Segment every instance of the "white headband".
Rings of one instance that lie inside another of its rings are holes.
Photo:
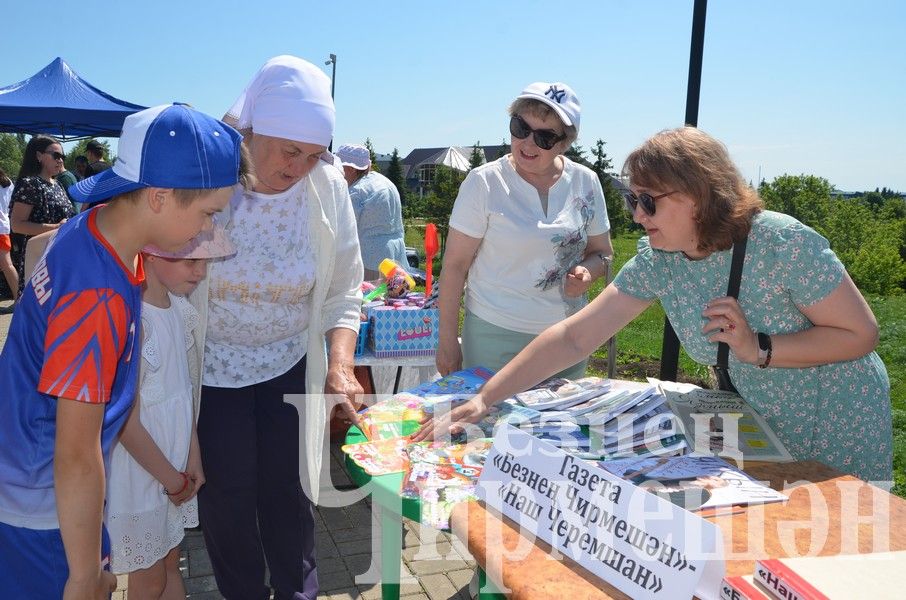
[[[326,74],[314,65],[300,58],[288,55],[282,55],[270,59],[261,68],[228,112],[228,116],[236,118],[238,130],[250,128],[258,134],[325,146],[329,145],[333,136],[335,120],[335,108],[330,93],[330,80]]]

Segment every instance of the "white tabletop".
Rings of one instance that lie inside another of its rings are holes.
[[[398,369],[400,370],[399,390],[405,390],[416,386],[424,382],[433,380],[439,377],[435,364],[435,356],[398,357],[386,358],[375,357],[369,349],[363,355],[354,357],[354,365],[359,366],[368,366],[371,370],[375,388],[375,393],[379,395],[393,393]]]
[[[368,349],[360,356],[354,356],[354,363],[356,366],[389,367],[426,367],[435,365],[435,355],[426,356],[396,357],[381,358],[377,357]]]

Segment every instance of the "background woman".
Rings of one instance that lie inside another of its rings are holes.
[[[390,258],[405,269],[407,265],[405,249],[401,202],[398,190],[392,182],[381,174],[371,170],[370,153],[366,147],[359,145],[343,145],[335,152],[341,162],[355,214],[360,248],[364,267],[364,276],[366,280],[378,279],[381,275],[377,267],[383,259]]]
[[[796,460],[815,459],[871,482],[892,480],[892,430],[887,371],[874,350],[878,340],[878,326],[870,309],[825,238],[788,215],[762,210],[761,198],[744,181],[721,143],[696,128],[682,128],[658,133],[629,155],[622,171],[631,181],[626,203],[648,235],[639,239],[638,254],[624,265],[617,277],[585,310],[546,331],[484,387],[481,395],[452,414],[452,420],[474,421],[491,405],[531,386],[566,365],[589,354],[658,298],[689,356],[706,366],[716,364],[718,341],[730,346],[729,373],[738,391],[763,415]],[[726,295],[733,245],[746,238],[747,244],[738,301]],[[422,429],[419,438],[433,434],[433,422]],[[438,429],[450,426],[447,418]]]
[[[278,56],[266,62],[226,117],[242,131],[257,178],[250,189],[237,188],[224,217],[225,227],[238,252],[232,258],[211,261],[208,278],[192,297],[208,327],[198,328],[206,332],[200,414],[197,429],[207,483],[199,494],[199,515],[218,587],[225,598],[267,598],[272,587],[276,598],[314,600],[319,590],[314,549],[314,517],[310,497],[317,495],[327,414],[325,394],[341,394],[347,419],[356,420],[351,401],[361,390],[353,374],[353,354],[358,330],[362,268],[353,215],[346,184],[339,170],[320,159],[333,136],[334,112],[329,79],[318,67],[293,56]],[[300,415],[304,421],[305,493],[300,484]],[[304,415],[283,400],[285,394],[306,394]],[[270,586],[265,585],[265,563],[270,573]]]
[[[11,180],[4,171],[0,168],[0,267],[9,289],[14,302],[18,296],[18,274],[11,260],[10,253],[11,248],[9,214],[9,206],[14,187]],[[0,315],[13,311],[13,306],[0,308]]]
[[[33,236],[56,229],[69,218],[75,215],[76,211],[62,188],[55,182],[55,177],[63,171],[65,158],[61,144],[51,137],[38,134],[30,139],[23,154],[23,160],[12,198],[10,209],[10,221],[12,249],[11,255],[19,277],[19,286],[20,292],[24,282],[24,258],[26,242]]]
[[[566,84],[536,82],[525,88],[510,107],[511,154],[472,170],[461,185],[450,219],[450,228],[444,256],[439,295],[440,321],[437,366],[442,376],[466,366],[481,365],[498,370],[544,329],[579,310],[586,303],[585,294],[592,282],[605,274],[604,258],[613,255],[603,191],[596,174],[562,155],[578,136],[580,109],[579,100]],[[459,308],[468,276],[461,350],[457,339]],[[567,377],[581,377],[587,361],[583,356],[562,373]]]

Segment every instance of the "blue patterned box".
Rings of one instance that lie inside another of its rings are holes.
[[[439,316],[438,309],[402,309],[387,306],[370,309],[370,342],[372,351],[376,357],[430,356],[435,354],[438,341],[438,326]]]

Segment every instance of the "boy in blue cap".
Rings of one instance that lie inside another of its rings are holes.
[[[234,129],[183,104],[154,107],[129,116],[125,121],[115,166],[70,187],[74,199],[87,204],[111,200],[75,217],[60,228],[24,290],[0,358],[0,530],[0,598],[106,598],[116,587],[116,578],[105,569],[109,554],[109,540],[102,522],[106,469],[112,445],[132,407],[139,365],[141,288],[143,273],[140,250],[149,245],[176,252],[202,230],[211,228],[213,216],[225,207],[240,176],[241,137]]]

